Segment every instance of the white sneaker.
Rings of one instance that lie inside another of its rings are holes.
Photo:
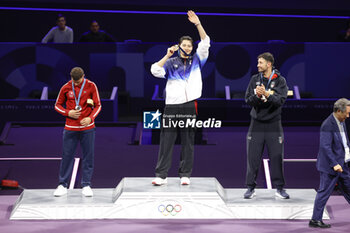
[[[67,188],[62,185],[59,185],[54,192],[54,196],[57,197],[62,196],[67,194]]]
[[[162,185],[167,184],[167,178],[163,179],[159,177],[156,177],[156,178],[152,180],[152,184],[156,186],[158,186]]]
[[[82,188],[82,194],[86,197],[92,197],[93,196],[93,192],[90,186],[86,186]]]
[[[181,185],[189,185],[190,183],[190,179],[187,177],[181,177],[180,181],[181,183]]]

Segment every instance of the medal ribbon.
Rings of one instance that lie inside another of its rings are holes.
[[[268,88],[273,76],[275,73],[275,71],[273,70],[269,78],[267,85],[266,84],[265,90],[268,90]],[[261,84],[263,84],[263,75],[264,74],[260,73]]]
[[[189,65],[191,64],[191,60],[192,58],[191,54],[192,53],[188,54],[179,46],[178,45],[179,50],[178,51],[178,55],[181,59],[180,50],[184,53],[184,55],[188,57]],[[186,80],[189,78],[187,77],[186,79],[186,66],[184,66],[184,80]]]
[[[179,50],[181,50],[184,54],[186,56],[191,57],[191,54],[187,54],[179,45]],[[179,55],[180,55],[180,54],[179,53]]]
[[[77,100],[74,88],[74,83],[72,80],[72,87],[73,93],[75,100],[76,106],[79,106],[81,96],[83,89],[85,85],[86,80],[85,77],[79,93],[78,98]]]

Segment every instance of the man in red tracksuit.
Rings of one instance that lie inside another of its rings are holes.
[[[81,146],[83,155],[82,163],[83,171],[81,183],[82,189],[82,194],[89,197],[94,195],[91,189],[91,180],[94,164],[94,154],[95,126],[94,121],[101,110],[101,103],[97,87],[95,83],[85,78],[85,75],[83,69],[79,67],[75,67],[70,71],[71,80],[62,87],[57,98],[55,106],[56,111],[66,117],[66,122],[63,134],[63,151],[59,174],[59,185],[55,191],[53,196],[62,196],[67,194],[68,180],[72,172],[74,161],[74,155],[79,141]]]

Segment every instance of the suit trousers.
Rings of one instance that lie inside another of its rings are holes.
[[[350,178],[349,169],[345,166],[342,173],[337,173],[336,175],[332,175],[324,172],[320,172],[320,185],[315,199],[312,219],[317,221],[321,221],[323,215],[324,209],[328,200],[334,189],[336,184],[338,183],[338,186],[344,197],[348,202],[350,205]]]

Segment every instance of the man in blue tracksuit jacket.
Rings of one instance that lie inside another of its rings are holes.
[[[201,39],[195,54],[191,55],[193,48],[193,41],[191,37],[187,36],[180,37],[179,45],[168,48],[167,53],[162,59],[152,65],[151,72],[156,78],[167,78],[166,91],[166,104],[163,116],[163,120],[172,121],[186,120],[187,117],[192,118],[196,118],[196,99],[201,98],[202,88],[202,83],[201,68],[205,63],[209,55],[210,39],[207,35],[197,15],[192,11],[188,11],[187,15],[190,22],[194,24],[198,31]],[[156,170],[156,177],[151,183],[155,185],[162,185],[167,183],[167,179],[168,171],[171,166],[173,148],[177,135],[177,130],[180,131],[182,146],[179,173],[182,185],[189,185],[192,171],[194,154],[194,145],[195,129],[190,127],[186,128],[180,128],[176,127],[168,128],[162,127],[160,138],[160,145]],[[177,50],[179,56],[170,58]]]

